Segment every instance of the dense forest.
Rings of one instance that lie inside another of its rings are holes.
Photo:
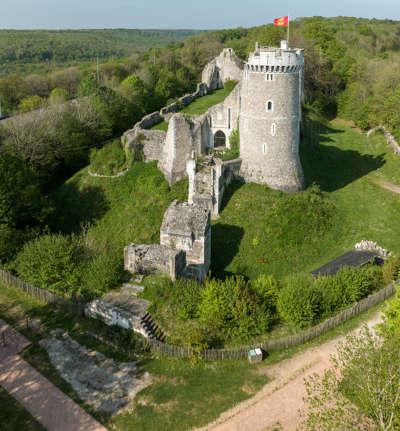
[[[103,60],[114,57],[124,57],[129,56],[136,52],[145,50],[154,47],[159,47],[178,42],[199,32],[195,30],[147,30],[125,29],[100,29],[96,30],[62,30],[58,31],[42,30],[0,30],[0,75],[12,73],[25,73],[51,71],[58,67],[86,62],[92,62],[98,57]]]

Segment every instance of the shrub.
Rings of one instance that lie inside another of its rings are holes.
[[[96,256],[84,265],[81,271],[81,286],[80,291],[81,295],[87,299],[100,296],[106,292],[120,285],[124,274],[123,266],[121,260],[112,253],[103,253]]]
[[[232,339],[245,340],[265,332],[272,322],[272,317],[265,309],[264,302],[260,296],[258,296],[249,283],[245,281],[243,277],[231,277],[223,281],[215,280],[208,280],[201,292],[201,298],[198,310],[199,321],[204,326],[218,332],[221,340]]]
[[[322,295],[323,301],[324,316],[328,316],[362,299],[383,285],[382,268],[375,266],[370,266],[361,268],[344,267],[336,274],[332,276],[322,277],[315,281]]]
[[[388,259],[383,266],[383,279],[385,284],[389,284],[397,280],[400,276],[400,256],[396,256]]]
[[[279,294],[279,286],[277,281],[275,277],[271,275],[266,275],[264,274],[259,276],[259,277],[252,281],[251,285],[256,294],[260,297],[263,302],[264,310],[268,314],[272,317],[277,315],[277,302]]]
[[[285,284],[279,294],[277,305],[278,311],[281,318],[291,325],[296,327],[303,328],[312,325],[321,316],[322,302],[322,296],[317,284],[315,284],[310,276],[298,275],[286,279]]]
[[[59,235],[44,235],[26,244],[18,255],[16,261],[16,268],[19,275],[27,282],[37,287],[51,290],[57,293],[65,294],[71,296],[77,293],[79,282],[79,264],[81,250],[74,239],[70,237]]]

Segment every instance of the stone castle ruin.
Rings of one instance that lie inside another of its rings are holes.
[[[299,149],[303,84],[304,56],[302,50],[289,48],[286,41],[282,41],[279,48],[264,47],[257,45],[246,63],[240,60],[231,48],[224,49],[220,55],[207,64],[202,73],[202,80],[194,93],[185,95],[160,111],[146,116],[122,137],[124,148],[145,161],[156,161],[170,185],[184,178],[189,177],[188,203],[173,202],[165,214],[160,233],[160,245],[131,245],[125,248],[125,268],[133,273],[163,272],[173,279],[183,275],[203,281],[209,269],[211,257],[211,236],[210,219],[218,217],[224,190],[234,177],[239,177],[247,182],[256,182],[284,192],[297,192],[303,188],[303,174],[299,156]],[[211,91],[222,88],[226,81],[238,81],[234,89],[223,102],[211,107],[203,114],[191,119],[178,111]],[[219,150],[229,149],[231,134],[238,129],[240,140],[240,158],[224,162],[216,156]],[[150,128],[163,121],[169,122],[167,132]]]

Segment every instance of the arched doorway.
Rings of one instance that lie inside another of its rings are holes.
[[[225,133],[221,131],[217,131],[214,136],[214,148],[218,148],[225,147],[226,145],[226,137]]]

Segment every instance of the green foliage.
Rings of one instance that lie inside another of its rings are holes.
[[[37,95],[32,95],[34,96],[28,96],[22,99],[19,104],[19,110],[24,113],[25,112],[33,111],[42,107],[45,105],[45,100],[41,97]]]
[[[240,139],[239,130],[235,129],[232,133],[229,139],[230,147],[228,150],[224,151],[221,158],[225,161],[232,160],[237,158],[240,157]]]
[[[400,257],[398,256],[393,256],[386,260],[383,266],[383,277],[385,284],[389,284],[396,281],[400,278]]]
[[[40,221],[42,210],[43,200],[38,182],[33,174],[19,158],[6,154],[0,154],[0,224],[18,228],[22,228],[28,225],[33,225]]]
[[[128,162],[120,140],[117,139],[105,145],[102,149],[92,149],[90,155],[90,169],[92,173],[112,176],[122,172],[128,168],[130,164]]]
[[[49,96],[48,101],[50,105],[55,105],[63,103],[67,101],[68,99],[68,94],[66,90],[61,88],[56,88],[52,89]]]
[[[60,235],[45,235],[27,243],[19,254],[16,261],[16,269],[23,280],[37,287],[51,290],[57,293],[73,296],[77,293],[77,289],[79,278],[79,267],[81,255],[81,251],[79,246],[73,238]]]
[[[182,109],[181,112],[190,116],[197,116],[203,114],[211,107],[224,101],[226,98],[233,90],[237,84],[237,81],[228,81],[224,83],[224,88],[216,90],[206,95],[207,96],[200,97],[195,100],[190,104]]]
[[[321,314],[322,310],[322,296],[321,292],[313,282],[310,276],[297,275],[288,278],[285,283],[279,294],[277,305],[279,315],[288,323],[296,327],[302,328],[310,326],[316,322]]]
[[[278,311],[281,318],[293,326],[301,328],[309,326],[324,318],[330,317],[339,311],[359,301],[378,289],[383,287],[383,282],[382,267],[368,266],[363,268],[344,267],[338,271],[335,275],[321,277],[315,280],[308,276],[299,275],[290,277],[286,280],[283,287],[278,296]]]
[[[124,275],[122,259],[110,253],[104,252],[103,253],[94,255],[81,269],[81,277],[80,292],[83,297],[88,298],[95,298],[101,296],[111,289],[115,288],[120,286]]]

